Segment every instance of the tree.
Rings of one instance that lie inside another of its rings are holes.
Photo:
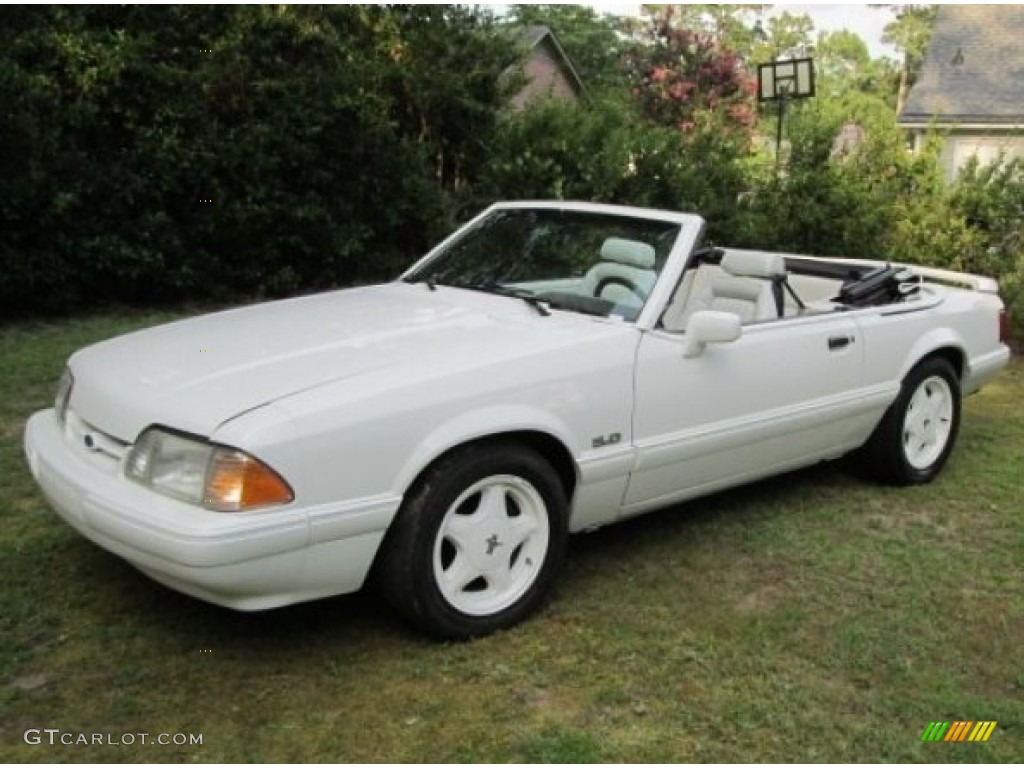
[[[642,15],[652,17],[670,15],[678,27],[687,29],[712,39],[725,48],[744,57],[751,51],[755,41],[753,18],[770,6],[755,4],[686,4],[652,4],[642,5]]]
[[[457,189],[477,174],[486,160],[485,145],[479,140],[493,129],[497,112],[510,94],[510,85],[502,83],[500,75],[516,59],[515,42],[498,33],[492,18],[466,6],[454,5],[411,5],[391,7],[384,12],[387,19],[378,43],[390,60],[389,84],[393,94],[392,109],[404,133],[412,136],[429,151],[434,167],[435,177],[446,193]]]
[[[909,89],[912,84],[922,62],[930,40],[937,12],[937,5],[894,5],[890,8],[896,13],[895,19],[885,26],[882,41],[893,45],[903,53],[903,64],[900,73],[896,112],[900,113],[905,105]]]
[[[872,59],[866,44],[856,33],[843,29],[819,34],[815,49],[816,84],[819,97],[834,98],[852,90],[872,94],[889,103],[895,94],[896,73],[889,58]]]
[[[719,129],[735,134],[749,135],[755,121],[753,99],[757,83],[739,56],[713,37],[687,27],[686,14],[680,15],[677,6],[665,6],[654,10],[645,6],[645,15],[637,43],[625,60],[633,94],[645,115],[655,122],[690,132],[699,120],[714,122]]]
[[[510,19],[517,25],[546,25],[553,31],[588,90],[598,92],[624,85],[625,75],[622,66],[622,59],[627,47],[625,36],[620,34],[621,20],[611,14],[598,14],[590,6],[572,5],[513,5],[510,9]]]
[[[779,15],[769,18],[767,32],[759,20],[754,28],[754,41],[751,50],[751,59],[760,63],[767,62],[775,58],[785,58],[796,55],[805,55],[812,47],[813,20],[806,14],[795,14],[785,11]]]

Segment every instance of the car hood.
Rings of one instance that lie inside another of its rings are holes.
[[[79,417],[116,438],[130,443],[149,425],[156,423],[207,436],[232,417],[292,394],[382,368],[405,368],[395,375],[414,376],[417,362],[453,354],[485,362],[486,356],[523,349],[536,350],[566,341],[566,318],[541,317],[524,303],[451,289],[430,290],[424,285],[389,284],[334,292],[252,306],[180,321],[115,338],[78,351],[69,361],[75,380],[70,406]],[[577,335],[584,324],[574,317],[570,323]]]

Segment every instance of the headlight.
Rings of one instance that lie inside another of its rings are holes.
[[[258,459],[240,450],[210,443],[200,439],[157,428],[149,428],[138,440],[128,455],[125,471],[128,478],[166,495],[213,509],[226,512],[287,503],[295,499],[292,490],[280,475]]]
[[[54,407],[61,424],[65,423],[67,411],[74,380],[69,368],[65,368],[62,374],[57,387],[54,403]]]

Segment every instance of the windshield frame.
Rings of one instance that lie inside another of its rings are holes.
[[[451,244],[473,229],[485,218],[497,211],[506,210],[552,210],[647,220],[677,225],[679,229],[675,241],[670,248],[654,285],[636,317],[630,321],[614,315],[605,317],[582,313],[570,309],[560,310],[556,304],[550,309],[599,321],[625,323],[649,330],[653,328],[673,288],[683,271],[704,224],[703,219],[697,215],[663,210],[593,203],[558,201],[517,201],[494,203],[452,233],[399,276],[396,280],[407,282],[429,266],[434,260],[444,255]]]

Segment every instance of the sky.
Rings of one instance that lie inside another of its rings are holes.
[[[885,8],[871,8],[867,4],[849,5],[816,4],[778,4],[772,6],[767,15],[776,15],[786,11],[795,14],[806,13],[813,19],[816,32],[848,29],[858,34],[866,43],[872,56],[876,57],[884,55],[893,58],[898,58],[896,52],[892,47],[881,43],[882,28],[892,19],[892,12]],[[639,15],[641,4],[626,2],[593,2],[588,4],[600,11],[622,15]]]
[[[897,59],[897,54],[894,48],[881,42],[882,30],[894,16],[888,8],[872,8],[865,4],[856,5],[808,4],[780,4],[772,6],[772,14],[787,11],[794,14],[805,13],[811,17],[814,23],[816,32],[848,29],[858,34],[867,44],[873,58],[884,55]]]

